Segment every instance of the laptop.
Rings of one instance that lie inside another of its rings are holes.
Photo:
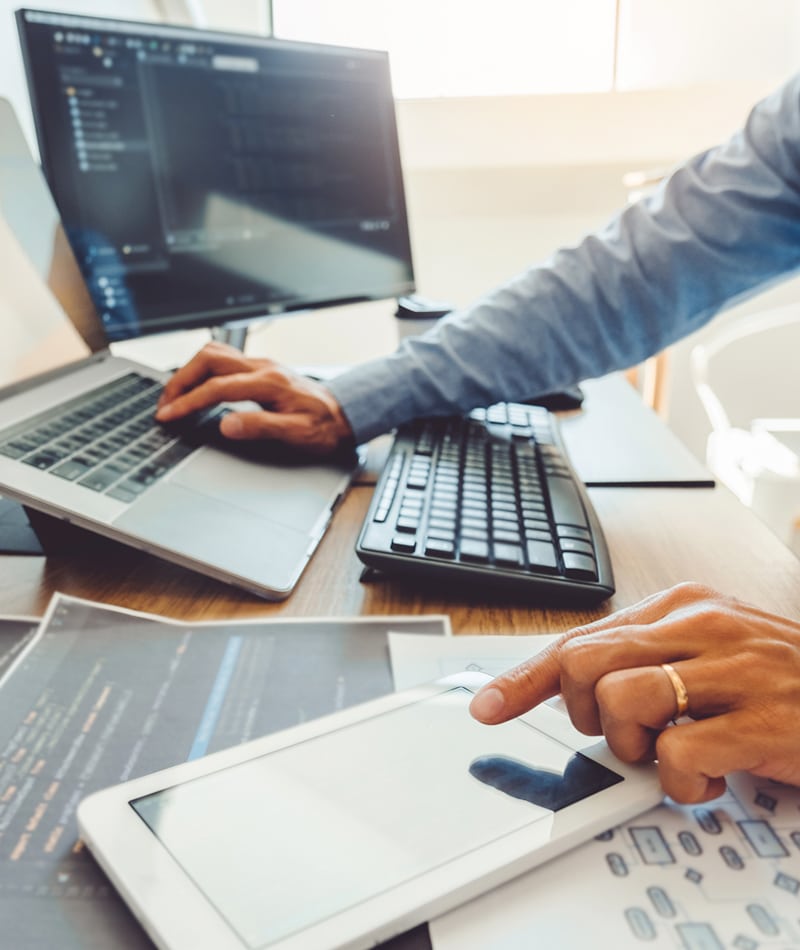
[[[330,464],[237,455],[166,431],[152,421],[153,406],[168,374],[111,354],[44,178],[32,156],[10,102],[0,99],[0,330],[0,493],[37,511],[145,551],[275,601],[290,594],[360,465],[356,456]]]

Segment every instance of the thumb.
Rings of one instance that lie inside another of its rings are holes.
[[[232,440],[250,440],[282,437],[285,427],[285,421],[279,415],[262,410],[245,412],[231,412],[225,415],[221,421],[219,426],[221,434]]]

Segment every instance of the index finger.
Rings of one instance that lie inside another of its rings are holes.
[[[666,604],[670,599],[667,592],[596,622],[570,630],[540,653],[497,677],[478,692],[469,709],[479,721],[493,724],[503,722],[523,714],[550,697],[563,691],[573,721],[593,722],[598,718],[593,687],[602,676],[614,670],[653,665],[674,658],[675,648],[667,636],[656,639],[634,636],[637,631],[650,631],[654,625],[669,623],[664,619]],[[576,666],[583,672],[577,683],[574,674]]]
[[[518,716],[560,692],[560,652],[563,644],[575,634],[566,634],[530,659],[498,676],[480,689],[471,702],[469,711],[479,721],[489,724],[496,724]]]
[[[177,370],[163,388],[158,404],[158,409],[173,401],[179,396],[215,375],[226,375],[243,369],[241,353],[237,350],[232,353],[227,352],[227,348],[212,344],[204,347],[195,354],[184,366]]]
[[[597,717],[592,688],[601,675],[614,669],[656,664],[675,658],[676,643],[671,643],[666,626],[673,617],[673,626],[684,627],[679,621],[684,612],[714,596],[714,592],[699,584],[685,583],[655,594],[637,603],[584,626],[574,628],[540,654],[495,679],[477,694],[470,709],[477,719],[489,723],[499,723],[522,714],[560,691],[563,669],[562,655],[570,641],[578,639],[587,649],[581,652],[592,657],[591,678],[582,677],[581,690],[569,689],[571,696],[570,714],[574,717],[579,705],[583,708],[582,721],[587,722]],[[653,628],[660,628],[660,638],[637,642],[638,653],[631,649],[634,630],[647,631]],[[684,649],[690,648],[695,638],[691,635]],[[567,688],[572,685],[568,677]]]

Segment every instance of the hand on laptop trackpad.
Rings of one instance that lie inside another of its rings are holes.
[[[341,464],[354,465],[357,459],[355,451],[341,453],[322,459],[318,456],[300,447],[289,445],[276,439],[261,438],[257,439],[229,439],[220,431],[220,423],[225,416],[234,410],[229,406],[220,405],[193,413],[188,416],[164,424],[164,429],[195,446],[210,446],[247,460],[287,466],[301,466],[329,461]]]

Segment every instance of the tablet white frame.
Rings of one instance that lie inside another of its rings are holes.
[[[78,809],[78,822],[84,841],[157,946],[166,950],[248,950],[244,944],[129,804],[132,800],[348,726],[408,704],[424,700],[459,686],[475,691],[491,677],[470,673],[447,678],[437,683],[392,694],[235,747],[100,791],[83,800]],[[615,758],[605,743],[579,734],[564,714],[544,704],[522,717],[524,721],[561,743],[618,773],[625,780],[552,814],[549,839],[532,848],[531,825],[489,843],[375,897],[264,947],[270,950],[328,950],[372,946],[471,899],[611,827],[657,804],[663,796],[654,765],[626,765]]]

